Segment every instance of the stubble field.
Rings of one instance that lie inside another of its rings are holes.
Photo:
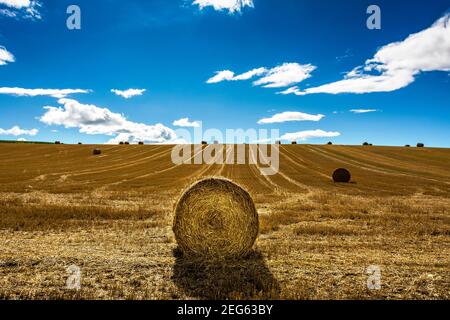
[[[279,174],[272,176],[262,176],[257,165],[174,165],[171,160],[171,146],[146,146],[30,145],[0,144],[0,299],[318,299],[450,299],[450,149],[378,147],[290,145],[281,146]],[[211,263],[186,259],[179,253],[172,231],[173,207],[183,190],[198,179],[212,176],[229,178],[244,187],[254,199],[260,218],[260,233],[253,252],[249,257],[240,260]],[[74,290],[66,288],[67,268],[73,265],[81,270],[81,290]],[[335,184],[330,179],[333,169],[344,167],[352,171],[353,179],[351,184]],[[381,275],[381,288],[376,290],[367,289],[368,269],[379,268]],[[100,156],[91,155],[95,147],[103,149]]]

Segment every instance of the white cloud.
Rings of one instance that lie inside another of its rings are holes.
[[[275,88],[286,87],[303,81],[311,77],[311,73],[317,68],[310,64],[302,65],[298,63],[285,63],[281,65],[270,69],[263,67],[251,70],[242,74],[235,76],[235,73],[229,70],[218,71],[215,76],[209,79],[206,83],[216,83],[224,81],[237,81],[248,80],[258,76],[262,77],[252,83],[256,86],[262,86],[266,88]]]
[[[20,16],[24,18],[33,19],[41,19],[42,17],[39,11],[41,4],[38,0],[0,0],[0,5],[6,6],[8,9],[1,9],[0,14],[10,17],[16,17]]]
[[[269,118],[265,118],[258,121],[258,124],[265,124],[280,123],[292,121],[319,121],[325,116],[321,114],[315,115],[299,112],[282,112],[284,113],[280,113],[276,114]]]
[[[130,89],[124,90],[112,89],[111,92],[126,99],[127,99],[131,98],[135,96],[139,96],[143,95],[144,92],[146,92],[146,89]]]
[[[0,9],[0,15],[1,15],[12,18],[16,17],[17,15],[14,11],[7,9]]]
[[[20,138],[18,139],[17,140],[17,141],[21,142],[25,142],[28,140],[24,138]]]
[[[300,140],[304,141],[313,138],[314,138],[336,137],[342,135],[338,132],[329,132],[321,130],[309,130],[307,131],[303,131],[292,133],[287,133],[281,136],[282,141],[283,140],[292,141]]]
[[[285,87],[289,86],[293,84],[299,83],[311,77],[311,73],[317,68],[311,64],[303,65],[296,63],[284,63],[282,65],[269,70],[266,76],[254,82],[254,85],[262,85],[266,88],[276,88]]]
[[[11,63],[15,62],[15,58],[13,54],[8,51],[5,47],[1,46],[0,47],[0,66],[2,65],[6,65],[7,63]]]
[[[215,10],[219,11],[224,10],[228,10],[230,14],[231,13],[240,12],[242,11],[240,10],[246,6],[254,8],[253,0],[195,0],[192,5],[197,5],[202,9],[208,6],[212,6]]]
[[[128,141],[131,143],[142,141],[149,143],[165,143],[176,139],[176,134],[172,129],[168,128],[161,124],[151,125],[133,122],[126,119],[124,115],[113,112],[106,108],[102,108],[92,105],[82,104],[75,100],[71,99],[61,99],[57,101],[63,107],[57,107],[47,106],[45,114],[39,120],[48,125],[60,125],[66,128],[78,128],[81,133],[92,135],[103,135],[116,136],[107,143],[118,143],[121,141]]]
[[[229,81],[233,80],[234,76],[234,72],[228,70],[224,70],[222,71],[218,71],[217,70],[216,75],[209,79],[207,81],[208,84],[218,83],[224,81]]]
[[[18,9],[29,7],[31,5],[31,1],[29,0],[0,0],[0,4],[6,5],[6,6]]]
[[[27,129],[22,129],[18,126],[15,126],[10,129],[4,129],[0,128],[0,135],[9,135],[16,136],[27,135],[34,136],[38,134],[39,130],[37,129],[25,130]]]
[[[364,65],[355,68],[346,74],[345,79],[317,87],[309,88],[302,92],[297,86],[280,93],[283,94],[295,94],[299,96],[309,94],[326,93],[330,94],[351,93],[361,94],[375,92],[391,92],[406,87],[415,81],[415,77],[422,72],[441,71],[450,72],[450,14],[446,14],[430,27],[417,33],[412,34],[403,41],[391,43],[379,49],[372,59],[367,60]]]
[[[260,76],[267,73],[268,71],[266,68],[262,67],[260,68],[254,69],[239,75],[231,79],[231,80],[236,81],[248,80],[256,76]]]
[[[88,93],[92,90],[76,89],[30,89],[18,88],[0,87],[0,94],[12,95],[19,96],[26,96],[30,97],[41,96],[48,96],[56,98],[63,98],[71,94],[82,93]]]
[[[357,114],[370,113],[379,111],[376,109],[351,109],[350,112]]]
[[[177,120],[173,122],[174,127],[175,126],[184,127],[192,127],[197,128],[201,125],[199,121],[195,121],[191,122],[190,123],[189,118],[184,118]]]
[[[291,87],[283,91],[276,93],[279,94],[287,95],[290,94],[296,94],[300,93],[300,90],[298,86],[293,86],[295,87]]]

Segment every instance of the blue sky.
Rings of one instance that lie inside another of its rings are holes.
[[[0,0],[0,139],[100,143],[144,140],[149,143],[177,141],[176,122],[184,127],[202,121],[204,129],[279,129],[287,141],[294,138],[303,143],[324,143],[330,140],[337,144],[360,144],[365,141],[378,145],[401,145],[422,142],[429,146],[450,147],[450,34],[448,1],[380,1],[218,0],[141,0],[56,1]],[[81,31],[66,28],[67,6],[77,4],[81,10]],[[366,8],[373,3],[381,8],[381,30],[368,30]],[[140,89],[126,99],[110,90]],[[70,93],[64,89],[86,91]],[[372,111],[356,113],[349,110]]]

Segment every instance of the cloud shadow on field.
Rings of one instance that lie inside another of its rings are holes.
[[[207,299],[279,299],[280,289],[278,283],[270,271],[265,262],[262,255],[256,251],[251,252],[248,257],[240,259],[218,262],[207,261],[197,258],[185,257],[178,248],[173,251],[176,259],[173,269],[173,274],[172,279],[179,289],[189,296],[194,298]]]

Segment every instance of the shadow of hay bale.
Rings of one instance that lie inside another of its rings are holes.
[[[187,295],[191,297],[203,299],[271,299],[279,299],[280,291],[278,283],[267,266],[260,252],[254,251],[245,258],[233,260],[217,261],[208,261],[196,258],[185,257],[179,249],[175,249],[174,252],[176,259],[173,269],[173,274],[172,279],[177,286],[181,290]]]

